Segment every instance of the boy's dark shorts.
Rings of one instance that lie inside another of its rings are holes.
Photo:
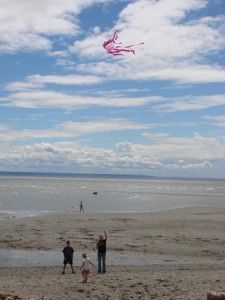
[[[64,260],[63,264],[66,265],[68,264],[73,265],[73,259],[64,259]]]

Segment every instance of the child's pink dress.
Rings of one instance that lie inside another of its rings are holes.
[[[85,258],[84,260],[83,258],[81,270],[82,274],[88,274],[90,273],[91,265],[90,260],[89,258]]]

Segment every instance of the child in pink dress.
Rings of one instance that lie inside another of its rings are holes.
[[[83,277],[83,283],[87,283],[89,275],[90,275],[91,266],[95,267],[93,266],[95,265],[91,262],[90,258],[87,258],[87,254],[85,253],[83,253],[82,256],[83,260],[82,261],[82,265],[80,269]]]

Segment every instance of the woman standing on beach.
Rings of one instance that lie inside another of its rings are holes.
[[[100,235],[99,237],[99,241],[97,243],[97,247],[96,247],[98,251],[98,273],[105,273],[106,271],[106,267],[105,263],[106,257],[106,247],[107,235],[105,231],[104,230],[104,235]]]

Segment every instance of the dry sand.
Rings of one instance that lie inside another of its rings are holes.
[[[107,274],[99,275],[93,270],[89,283],[85,285],[81,283],[81,278],[78,268],[76,274],[70,274],[69,269],[66,275],[61,275],[61,267],[5,268],[0,268],[0,292],[32,297],[36,299],[66,299],[184,299],[206,299],[207,290],[214,289],[220,291],[225,290],[225,208],[210,208],[202,207],[172,210],[163,212],[141,213],[78,213],[74,211],[66,211],[62,213],[24,219],[9,219],[5,216],[0,217],[0,248],[57,250],[61,251],[64,245],[65,240],[69,239],[76,250],[81,251],[85,248],[94,251],[98,235],[105,229],[108,233],[108,250],[139,256],[144,255],[157,257],[161,260],[162,255],[167,257],[186,258],[194,263],[185,265],[173,264],[137,266],[109,266]]]

